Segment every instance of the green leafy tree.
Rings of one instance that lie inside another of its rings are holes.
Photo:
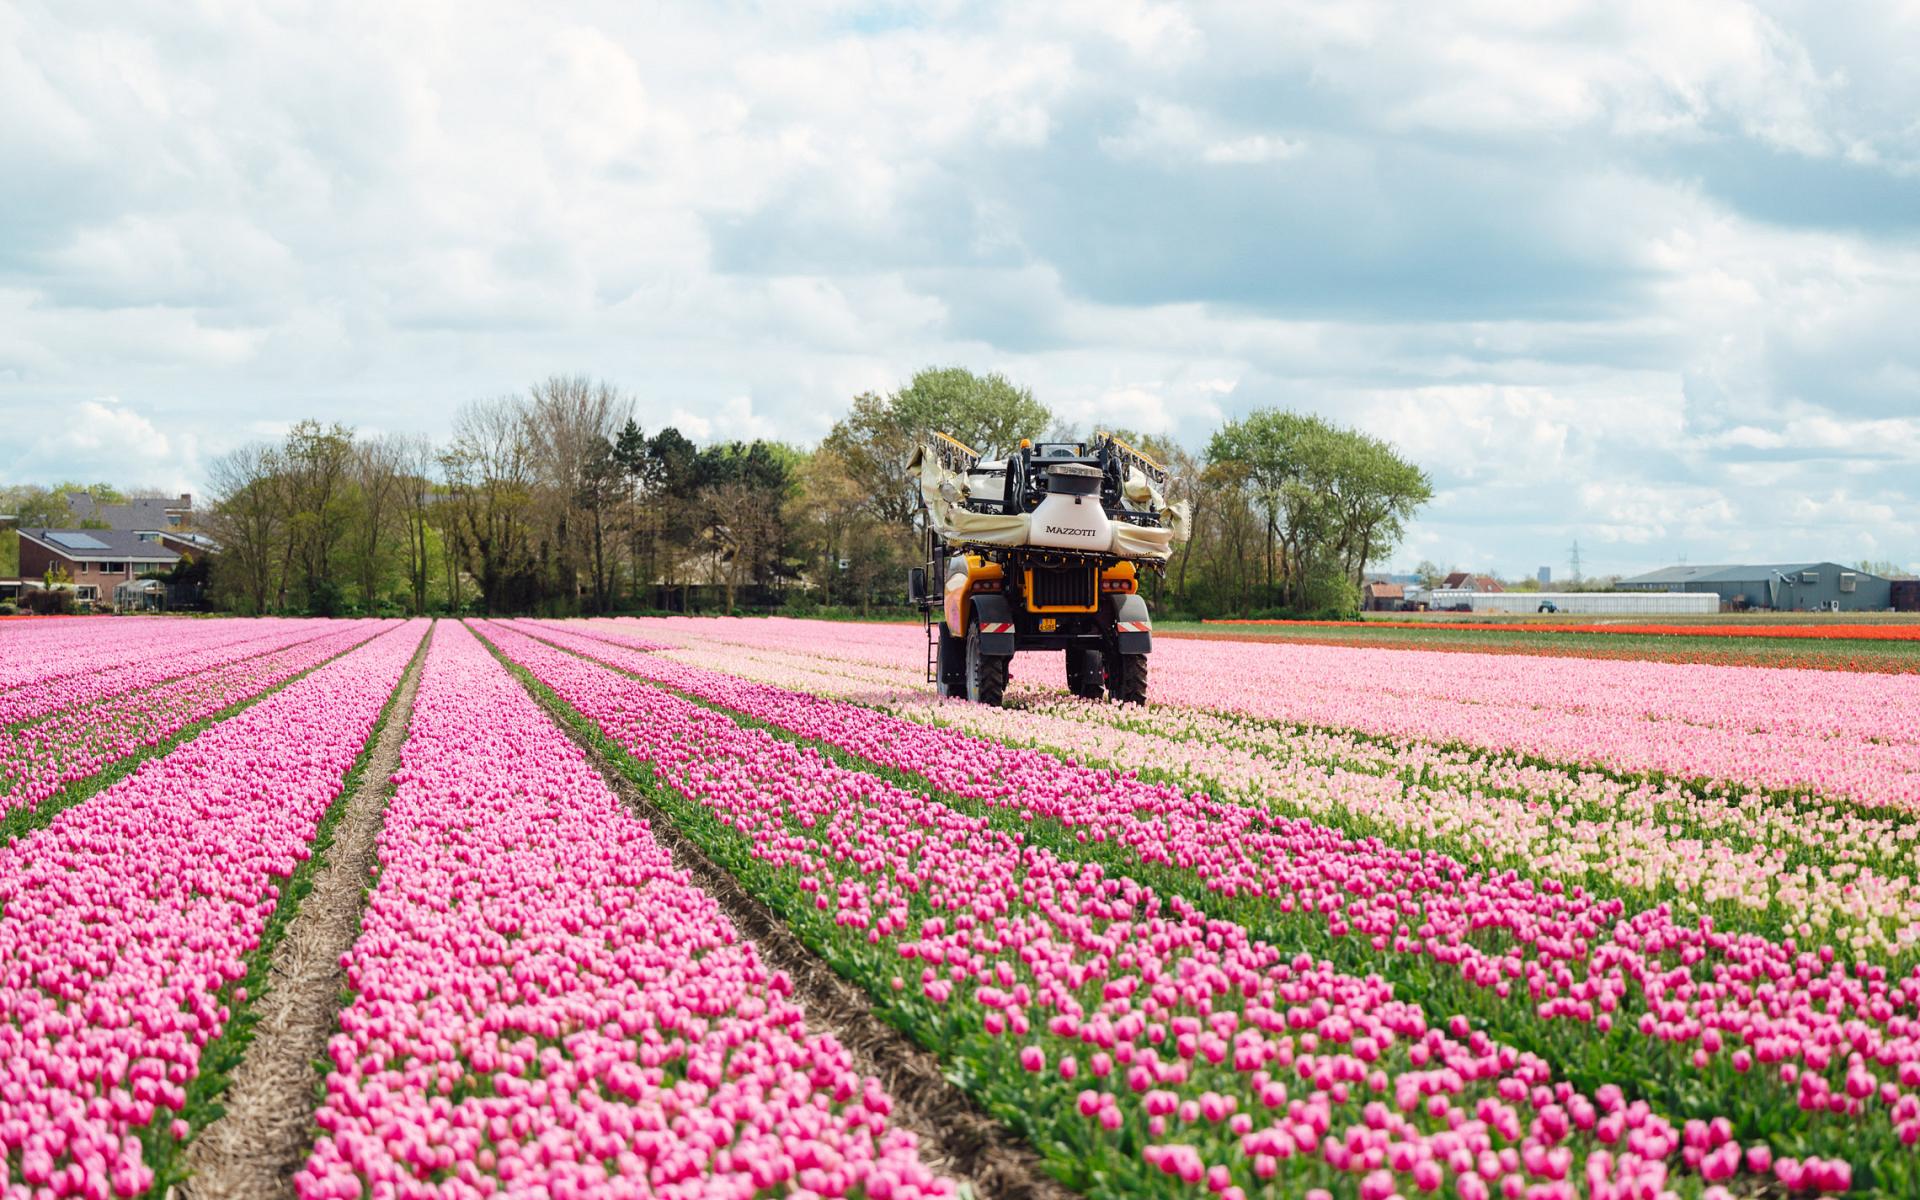
[[[869,496],[869,508],[877,520],[906,528],[918,506],[910,481],[908,465],[918,444],[931,432],[943,432],[984,453],[1009,450],[1021,439],[1044,430],[1051,421],[1051,412],[1028,391],[994,372],[980,377],[960,367],[923,369],[904,388],[884,396],[867,392],[855,397],[847,415],[833,427],[823,444],[845,463],[848,473]]]
[[[1366,566],[1390,553],[1404,534],[1405,524],[1432,496],[1431,480],[1421,468],[1405,460],[1384,440],[1352,430],[1335,430],[1328,447],[1332,457],[1330,477],[1331,503],[1337,526],[1333,545],[1356,592],[1363,586]]]
[[[0,511],[16,517],[16,526],[20,528],[69,528],[73,526],[74,516],[67,502],[65,491],[33,486],[0,488]]]
[[[213,461],[207,478],[214,492],[206,517],[207,527],[222,547],[212,569],[211,584],[216,603],[229,609],[255,614],[268,612],[275,590],[276,571],[283,562],[288,536],[289,515],[282,480],[283,465],[278,448],[257,442],[237,448]]]
[[[1280,410],[1258,410],[1239,420],[1230,422],[1213,435],[1206,454],[1209,462],[1237,462],[1244,467],[1246,481],[1264,518],[1266,546],[1264,566],[1266,589],[1273,594],[1278,571],[1279,593],[1284,602],[1299,604],[1309,553],[1326,537],[1330,524],[1331,427],[1319,417]]]
[[[1857,570],[1889,579],[1906,578],[1912,574],[1898,563],[1888,559],[1876,560],[1863,559],[1854,564]]]
[[[289,430],[281,450],[281,483],[287,515],[286,569],[281,583],[282,605],[289,580],[298,587],[305,609],[319,615],[335,615],[344,603],[345,592],[335,575],[336,557],[356,516],[357,498],[351,476],[354,459],[353,429],[338,423],[327,425],[304,419]]]
[[[620,524],[626,536],[631,598],[638,604],[644,586],[652,584],[652,547],[656,532],[649,503],[654,488],[653,462],[647,452],[649,441],[640,425],[630,415],[610,447],[612,463],[618,470],[617,482],[621,497]]]
[[[432,527],[431,515],[436,489],[432,479],[435,463],[435,452],[430,440],[424,437],[408,437],[401,440],[401,450],[399,498],[406,544],[405,571],[415,616],[427,611],[427,595],[432,563],[432,547],[438,536]]]
[[[351,529],[344,541],[346,562],[358,592],[362,611],[370,614],[377,611],[381,594],[395,567],[395,535],[404,534],[404,495],[409,447],[405,438],[388,435],[354,445],[349,468],[349,485],[356,505]]]
[[[1405,523],[1433,494],[1427,476],[1382,440],[1310,414],[1260,409],[1222,427],[1210,441],[1206,458],[1211,464],[1234,463],[1263,518],[1266,546],[1264,568],[1267,592],[1282,605],[1300,611],[1345,608],[1349,595],[1356,603],[1366,565],[1390,551],[1404,532]],[[1336,589],[1322,579],[1331,573],[1349,586]]]
[[[1039,435],[1053,420],[1049,409],[1034,398],[1030,389],[1016,385],[998,372],[979,376],[961,367],[927,368],[917,372],[907,386],[887,398],[892,421],[918,436],[930,431],[944,432],[984,454],[1012,450],[1021,438]]]
[[[100,482],[85,484],[73,481],[66,481],[55,485],[54,492],[64,498],[68,493],[79,493],[90,496],[96,504],[118,504],[125,503],[126,498],[122,491],[110,483]]]
[[[615,452],[614,443],[604,437],[596,437],[589,446],[576,491],[575,504],[585,518],[593,605],[596,613],[609,612],[614,581],[609,566],[609,542],[618,509],[625,493],[624,472]]]
[[[653,537],[649,549],[649,581],[660,584],[665,607],[672,607],[672,594],[676,585],[681,588],[680,607],[685,610],[687,598],[687,576],[695,556],[700,529],[698,450],[677,428],[669,426],[648,440],[645,469],[648,485]]]

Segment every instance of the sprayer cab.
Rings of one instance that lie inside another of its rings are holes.
[[[1102,435],[1090,443],[1023,443],[1003,458],[991,459],[944,435],[935,435],[916,456],[928,559],[909,574],[910,597],[925,613],[929,639],[928,676],[941,694],[1000,704],[1016,652],[1063,652],[1067,687],[1079,697],[1144,703],[1152,619],[1139,589],[1142,576],[1162,571],[1174,540],[1184,532],[1184,512],[1164,499],[1165,468],[1116,439]]]

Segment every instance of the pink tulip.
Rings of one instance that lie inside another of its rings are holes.
[[[889,1124],[894,1103],[834,1039],[809,1031],[784,976],[770,969],[607,786],[583,754],[461,624],[436,624],[380,841],[381,873],[346,964],[354,1000],[341,1014],[319,1122],[324,1132],[294,1184],[304,1200],[351,1194],[417,1194],[420,1180],[451,1170],[466,1184],[451,1196],[503,1191],[557,1196],[746,1195],[769,1191],[896,1198],[949,1197],[954,1188],[919,1162],[913,1136]],[[857,906],[860,893],[829,888],[820,897]],[[491,1079],[491,1096],[471,1091],[480,1078]]]
[[[1684,1157],[1681,1128],[1609,1087],[1584,1096],[1554,1079],[1552,1065],[1394,997],[1384,979],[1352,977],[1152,893],[1133,879],[1060,858],[938,800],[854,770],[580,656],[584,654],[889,765],[932,764],[943,788],[980,803],[1077,827],[1147,862],[1177,862],[1210,885],[1260,886],[1263,873],[1282,870],[1276,894],[1340,897],[1344,920],[1368,919],[1352,883],[1426,922],[1526,919],[1538,946],[1489,953],[1452,938],[1447,961],[1502,983],[1609,953],[1606,987],[1658,955],[1739,950],[1747,943],[1677,926],[1663,913],[1633,917],[1569,889],[1525,887],[1425,855],[1397,852],[1307,824],[1265,825],[1246,807],[835,703],[727,678],[545,623],[483,623],[480,631],[686,798],[736,832],[747,852],[831,903],[823,919],[872,912],[879,946],[927,972],[923,980],[965,980],[942,1002],[941,1019],[981,1031],[996,1016],[1023,1038],[1017,1080],[1080,1046],[1098,1045],[1125,1066],[1124,1083],[1101,1093],[1095,1137],[1123,1127],[1121,1105],[1148,1134],[1141,1162],[1153,1171],[1212,1186],[1211,1166],[1225,1166],[1234,1187],[1257,1184],[1262,1160],[1314,1155],[1325,1167],[1402,1186],[1396,1172],[1459,1160],[1505,1194],[1565,1194],[1576,1169],[1623,1194],[1656,1194]],[[1241,1156],[1215,1164],[1173,1137],[1209,1135],[1208,1092],[1259,1118],[1234,1131]],[[1594,1132],[1578,1149],[1539,1140],[1533,1121],[1568,1138],[1574,1125]],[[1236,1048],[1216,1065],[1199,1049],[1213,1036]],[[1711,1147],[1730,1125],[1706,1121],[1693,1136]],[[1440,896],[1466,898],[1459,913],[1418,908]],[[1259,872],[1232,860],[1252,850],[1261,853]],[[1282,1073],[1298,1081],[1296,1093],[1270,1088]],[[1651,1038],[1675,1024],[1661,1007]],[[1399,953],[1437,953],[1425,939]],[[911,917],[917,903],[948,916]]]
[[[149,1126],[180,1142],[192,1132],[181,1113],[205,1051],[226,1030],[235,1003],[282,884],[299,864],[424,633],[426,622],[282,623],[253,626],[254,639],[212,637],[153,668],[161,674],[186,666],[197,673],[94,705],[84,718],[64,710],[31,729],[39,731],[97,719],[106,732],[79,755],[118,754],[143,735],[151,739],[315,665],[312,673],[216,725],[0,850],[0,960],[10,981],[0,986],[0,1062],[13,1064],[0,1075],[0,1140],[21,1149],[21,1178],[62,1195],[133,1195],[153,1184],[140,1137]],[[12,1130],[59,1131],[25,1144]],[[116,622],[107,627],[134,636],[140,627]],[[151,720],[135,719],[148,701]]]

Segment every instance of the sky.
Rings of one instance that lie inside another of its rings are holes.
[[[212,458],[311,415],[374,432],[444,434],[461,402],[514,392],[557,372],[606,379],[635,398],[641,424],[709,439],[818,439],[857,391],[892,389],[930,363],[1006,372],[1075,424],[1140,428],[1200,449],[1218,422],[1266,405],[1315,411],[1388,438],[1433,474],[1437,493],[1391,561],[1565,577],[1575,541],[1588,575],[1697,562],[1885,559],[1920,567],[1920,0],[1379,2],[715,3],[288,2],[0,1],[0,483],[97,479],[199,492]]]

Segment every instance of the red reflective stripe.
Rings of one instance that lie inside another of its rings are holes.
[[[980,625],[980,632],[984,634],[995,634],[1013,632],[1013,623],[989,623]]]
[[[1117,632],[1149,632],[1151,628],[1150,622],[1117,622],[1116,626]]]

